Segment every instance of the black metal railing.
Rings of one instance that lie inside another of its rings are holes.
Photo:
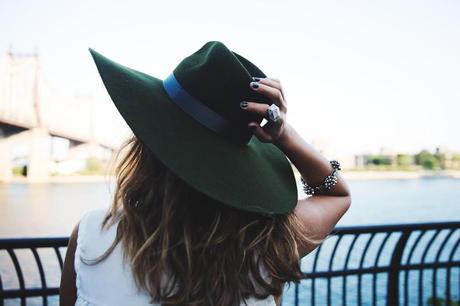
[[[460,222],[439,223],[338,227],[330,237],[303,260],[303,269],[307,274],[306,278],[286,291],[282,305],[435,305],[459,305],[460,295]]]
[[[47,276],[45,272],[45,265],[49,266],[54,262],[58,267],[58,271],[54,270],[55,274],[55,279],[59,279],[63,268],[63,249],[65,249],[68,243],[68,237],[60,237],[56,238],[22,238],[0,239],[0,305],[3,306],[6,300],[19,300],[17,305],[27,305],[28,299],[41,296],[42,302],[33,301],[35,305],[49,305],[49,297],[58,296],[59,292],[59,284],[55,282],[52,286],[47,280]],[[25,250],[30,252],[38,270],[39,282],[39,287],[36,283],[31,287],[26,287],[26,279],[25,275],[26,271],[30,272],[32,264],[30,258],[23,256],[24,262],[21,264],[18,253]],[[52,258],[49,253],[44,256],[40,256],[39,249],[51,249],[55,256]],[[5,286],[12,284],[14,275],[17,284],[17,288],[9,288]],[[13,271],[7,267],[7,258],[8,256],[12,265]]]
[[[337,227],[328,239],[302,260],[302,268],[306,273],[306,278],[299,284],[292,284],[287,288],[283,297],[283,305],[445,305],[453,306],[458,305],[460,298],[460,221],[440,223]],[[17,301],[17,305],[45,305],[58,303],[59,279],[68,238],[21,238],[19,239],[0,239],[0,305],[5,305],[5,301]],[[35,276],[31,276],[28,287],[26,273],[31,274],[31,266],[35,266]],[[54,274],[55,283],[48,282],[49,274]],[[51,251],[45,254],[39,254],[45,250]],[[24,252],[29,253],[28,261]],[[31,298],[36,299],[29,303]]]

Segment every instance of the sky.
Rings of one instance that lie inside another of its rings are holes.
[[[288,105],[287,120],[308,141],[326,143],[331,150],[341,153],[377,153],[382,147],[399,152],[411,153],[440,146],[460,152],[460,1],[259,1],[135,1],[48,1],[0,0],[0,57],[11,49],[16,52],[31,52],[38,48],[44,73],[48,83],[59,91],[72,95],[91,95],[100,103],[108,107],[103,120],[118,120],[122,123],[104,88],[88,51],[89,47],[120,63],[162,79],[166,77],[182,59],[196,51],[207,41],[216,40],[223,42],[227,47],[252,61],[267,75],[281,80]]]

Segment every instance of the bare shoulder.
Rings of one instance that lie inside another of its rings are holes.
[[[60,286],[60,306],[74,305],[77,297],[76,279],[76,275],[74,266],[75,252],[77,245],[78,234],[79,222],[78,222],[73,229],[71,235],[70,235],[66,253],[63,270],[62,271]]]

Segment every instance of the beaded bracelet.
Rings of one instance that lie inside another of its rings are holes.
[[[321,184],[317,186],[313,187],[308,185],[303,178],[304,177],[301,177],[301,181],[303,185],[303,188],[304,192],[308,195],[312,195],[324,189],[328,189],[329,190],[333,188],[337,183],[337,170],[341,170],[339,162],[335,160],[331,160],[330,163],[333,169],[331,174],[327,176]]]

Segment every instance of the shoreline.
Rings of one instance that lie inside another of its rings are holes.
[[[394,180],[409,179],[442,178],[447,178],[460,179],[460,171],[456,170],[443,170],[431,171],[427,170],[411,171],[376,171],[370,170],[366,171],[348,170],[343,170],[339,173],[344,179],[349,180]],[[295,169],[295,174],[300,180],[300,173]]]
[[[460,170],[446,170],[430,171],[426,170],[412,171],[369,171],[343,170],[339,172],[343,178],[347,180],[389,180],[414,179],[447,178],[460,179]],[[42,180],[36,181],[29,181],[24,177],[12,177],[10,181],[6,182],[0,182],[0,185],[13,183],[18,184],[22,184],[59,183],[110,183],[115,180],[115,176],[105,175],[71,175],[69,176],[51,176]],[[300,180],[300,174],[294,167],[294,174],[296,179]]]

